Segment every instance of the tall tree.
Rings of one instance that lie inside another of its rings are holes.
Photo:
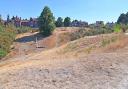
[[[126,14],[125,15],[124,13],[120,15],[117,21],[118,24],[128,24],[128,13]]]
[[[7,15],[7,23],[11,22],[10,21],[10,17],[11,16]]]
[[[69,27],[71,22],[71,21],[70,17],[66,17],[64,20],[64,25],[65,27]]]
[[[0,19],[2,19],[2,15],[0,13]]]
[[[0,13],[0,25],[1,25],[5,24],[2,22],[2,17]]]
[[[59,16],[56,22],[56,27],[63,27],[63,19],[60,17]]]
[[[11,19],[11,20],[15,20],[15,19],[14,15]]]
[[[45,36],[49,36],[51,33],[52,35],[52,33],[55,28],[55,19],[53,15],[53,14],[48,6],[45,6],[39,18],[39,27],[40,33],[44,35]]]
[[[0,22],[2,22],[2,16],[0,14]]]

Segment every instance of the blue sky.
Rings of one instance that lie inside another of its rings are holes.
[[[7,14],[11,15],[9,16],[15,16],[17,15],[22,17],[23,18],[35,17],[39,16],[41,12],[46,5],[50,7],[56,18],[60,16],[64,18],[64,17],[68,16],[72,18],[73,19],[75,19],[87,21],[90,23],[92,23],[98,20],[102,20],[106,22],[110,22],[113,21],[115,22],[121,13],[125,13],[128,12],[128,0],[1,0],[0,5],[0,13],[4,19],[5,18],[6,18]]]

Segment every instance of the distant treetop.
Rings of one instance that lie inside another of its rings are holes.
[[[117,21],[118,24],[128,24],[128,11],[126,14],[122,13],[119,17]]]

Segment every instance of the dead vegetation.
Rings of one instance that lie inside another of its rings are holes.
[[[64,56],[68,57],[69,55],[73,57],[76,56],[76,57],[82,54],[83,55],[87,55],[91,53],[98,52],[105,52],[117,50],[126,46],[127,42],[127,36],[124,36],[124,34],[114,34],[116,33],[108,34],[104,34],[92,36],[85,36],[85,34],[86,32],[82,32],[84,31],[88,31],[87,32],[91,29],[86,28],[82,31],[80,31],[79,32],[80,28],[73,28],[75,27],[69,28],[64,28],[66,27],[62,28],[57,28],[53,34],[51,36],[44,38],[38,40],[38,43],[40,47],[44,47],[41,50],[36,48],[35,42],[35,38],[32,38],[32,41],[22,44],[21,43],[17,44],[15,48],[17,48],[12,52],[12,56],[17,55],[23,56],[25,55],[20,55],[20,53],[22,53],[26,55],[28,55],[34,52],[37,53],[39,50],[39,52],[43,51],[44,55],[45,53],[46,52],[48,55],[46,55],[52,58],[57,58],[58,55],[64,57]],[[37,33],[38,35],[38,32],[34,33],[30,33],[20,34],[17,36],[17,39],[21,39],[25,37],[23,36],[26,36],[30,38],[36,36]],[[49,49],[50,51],[50,53],[53,55],[49,55],[49,54]],[[25,52],[21,52],[19,53],[19,50]],[[48,52],[45,51],[43,50],[48,50]],[[24,49],[25,50],[20,50],[20,49]],[[24,48],[21,48],[22,47]]]
[[[60,51],[60,53],[64,54],[72,52],[79,53],[83,53],[81,52],[86,53],[88,54],[92,52],[92,50],[96,50],[103,49],[110,47],[111,44],[116,45],[116,43],[120,43],[119,41],[123,41],[123,40],[125,41],[124,44],[126,44],[125,38],[122,34],[108,34],[104,35],[90,36],[89,36],[81,38],[77,40],[67,43]],[[123,44],[119,44],[121,45]]]
[[[107,44],[102,50],[106,52],[110,52],[117,51],[118,50],[126,47],[128,43],[128,37],[123,34],[120,35],[115,38],[110,39],[112,40],[111,44],[110,42],[108,46]]]
[[[24,55],[23,61],[21,57],[20,57],[1,63],[0,64],[0,88],[3,89],[67,89],[120,89],[126,89],[123,87],[127,87],[127,83],[128,77],[127,73],[128,69],[128,64],[127,49],[124,47],[127,47],[128,41],[128,37],[123,34],[118,34],[112,33],[114,34],[108,34],[92,36],[86,36],[76,40],[69,42],[67,42],[71,40],[69,36],[69,40],[65,41],[62,40],[58,45],[60,45],[54,48],[44,51],[36,53],[32,53],[27,55]],[[43,39],[44,42],[53,47],[53,44],[56,44],[56,34],[55,34],[50,37]],[[57,33],[60,35],[61,34],[67,35],[67,31],[64,30]],[[117,50],[122,50],[118,54]],[[64,39],[68,39],[65,35]],[[126,50],[125,52],[122,51]]]

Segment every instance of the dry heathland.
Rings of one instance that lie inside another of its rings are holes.
[[[13,57],[8,60],[2,61],[0,64],[0,89],[127,89],[128,87],[128,45],[127,47],[128,41],[128,36],[124,34],[110,34],[100,35],[85,37],[69,42],[67,41],[70,41],[70,37],[65,40],[59,40],[60,43],[57,43],[60,37],[62,33],[67,33],[67,32],[64,28],[64,30],[56,32],[50,37],[41,39],[39,35],[39,34],[32,33],[34,34],[29,33],[22,35],[18,36],[18,41],[14,44],[15,48],[12,53]],[[34,41],[35,35],[38,35],[39,41],[40,46],[44,46],[44,48],[39,49],[35,48],[35,44]],[[20,55],[17,52],[18,48],[22,49]],[[27,39],[25,42],[22,42],[22,38]],[[71,31],[68,32],[72,32],[72,29]],[[31,39],[28,38],[30,37]]]

